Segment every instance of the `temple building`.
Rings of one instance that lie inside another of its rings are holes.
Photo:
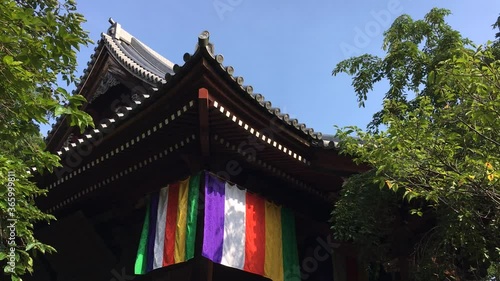
[[[46,138],[47,148],[61,157],[63,166],[52,173],[36,177],[39,186],[49,190],[48,196],[37,200],[41,209],[54,215],[59,219],[36,230],[39,239],[57,249],[58,253],[37,257],[34,276],[26,279],[41,281],[120,280],[276,280],[311,280],[360,281],[368,279],[357,263],[355,250],[332,239],[329,222],[330,214],[345,178],[367,168],[356,165],[347,157],[339,154],[332,136],[323,135],[283,112],[245,82],[242,76],[233,76],[234,68],[225,64],[224,57],[216,53],[207,31],[198,36],[195,53],[184,53],[182,64],[175,64],[147,46],[110,19],[111,27],[102,35],[74,94],[82,94],[88,101],[82,108],[94,118],[96,127],[81,133],[77,128],[69,127],[64,117],[58,119]]]

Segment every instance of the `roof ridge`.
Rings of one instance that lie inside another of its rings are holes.
[[[134,37],[134,38],[137,42],[141,44],[141,46],[145,49],[152,55],[157,59],[164,63],[171,68],[173,68],[174,64],[174,63],[161,55],[155,51],[138,39]]]
[[[247,95],[251,98],[265,110],[279,119],[284,123],[292,127],[313,139],[314,140],[322,140],[323,133],[319,132],[315,132],[313,128],[309,127],[304,123],[300,123],[297,118],[291,118],[290,114],[282,113],[279,107],[273,107],[271,101],[266,101],[264,96],[258,93],[254,93],[252,85],[244,85],[244,80],[243,76],[234,76],[234,67],[230,66],[223,66],[224,58],[223,54],[215,54],[213,45],[210,41],[210,33],[207,31],[203,31],[198,37],[198,42],[195,54],[199,51],[210,57],[212,61],[219,65],[220,69]],[[186,64],[194,55],[187,53],[183,56]],[[183,66],[176,65],[174,68],[174,73],[178,72]],[[164,77],[168,81],[174,76],[168,74]]]
[[[112,25],[108,30],[107,34],[114,38],[118,40],[123,41],[129,45],[132,45],[132,41],[133,39],[138,42],[141,46],[143,48],[155,58],[166,65],[170,68],[174,67],[174,63],[163,56],[151,48],[136,37],[135,37],[124,29],[119,23],[110,18],[110,22]]]
[[[135,74],[142,78],[145,78],[149,80],[153,80],[153,82],[164,82],[165,80],[161,77],[151,72],[136,62],[121,50],[119,46],[114,42],[111,36],[105,33],[102,33],[102,37],[104,40],[106,46],[108,46],[111,52],[116,58],[121,63],[127,68],[129,69]]]

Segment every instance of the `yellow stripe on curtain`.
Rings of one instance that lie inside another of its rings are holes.
[[[185,257],[186,251],[185,252],[186,244],[186,233],[187,215],[189,183],[189,177],[188,179],[180,182],[179,191],[179,195],[177,219],[177,227],[175,239],[175,248],[174,257],[175,263],[177,263],[185,261]]]
[[[265,275],[274,281],[284,281],[283,267],[282,244],[281,214],[281,207],[267,201],[265,203],[265,260],[264,269]]]

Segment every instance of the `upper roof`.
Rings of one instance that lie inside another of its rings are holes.
[[[181,71],[183,67],[173,63],[153,50],[122,28],[121,25],[110,18],[111,26],[106,33],[102,33],[97,45],[84,73],[81,77],[79,84],[73,93],[78,94],[81,90],[101,53],[105,47],[114,59],[133,75],[154,87],[160,87],[166,84]],[[214,63],[219,65],[223,73],[230,78],[237,87],[241,88],[242,94],[246,95],[264,110],[275,116],[290,128],[308,138],[313,146],[324,148],[334,148],[336,143],[330,136],[323,138],[322,132],[314,132],[313,128],[308,127],[294,118],[290,118],[289,114],[281,112],[280,108],[272,106],[271,101],[266,101],[264,95],[253,92],[253,87],[249,85],[243,85],[244,81],[242,76],[233,77],[234,68],[230,66],[223,66],[224,59],[222,55],[215,55],[213,46],[209,41],[209,35],[208,31],[204,31],[199,35],[197,47],[193,55],[186,53],[183,58],[186,63],[193,57],[198,54],[203,54],[210,59]],[[47,140],[50,140],[54,132],[61,124],[63,118],[58,118],[51,131],[48,132]],[[80,139],[79,142],[64,147],[57,153],[61,154],[82,142]],[[142,110],[141,106],[134,110]]]
[[[165,82],[164,76],[168,73],[173,74],[173,69],[174,63],[162,56],[134,37],[122,28],[120,24],[111,19],[109,20],[112,25],[108,30],[108,32],[101,35],[102,40],[115,59],[137,77],[148,82],[158,83],[159,82]]]
[[[97,61],[100,53],[106,48],[109,53],[112,57],[132,74],[145,82],[154,86],[160,83],[166,83],[164,78],[167,73],[173,74],[173,69],[174,63],[159,54],[133,36],[121,27],[122,26],[111,18],[109,20],[111,25],[106,33],[102,33],[97,45],[94,49],[94,53],[90,56],[90,60],[80,77],[80,81],[73,93],[74,94],[79,94],[86,83],[89,76]],[[46,141],[50,140],[54,132],[62,123],[64,116],[59,116],[56,121],[52,126],[52,129],[47,132]]]

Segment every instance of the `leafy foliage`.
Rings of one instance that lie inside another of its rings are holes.
[[[495,55],[495,46],[475,46],[444,22],[444,17],[450,13],[446,10],[432,9],[423,20],[414,21],[407,15],[400,16],[385,34],[384,50],[388,53],[383,59],[367,55],[346,60],[337,65],[333,74],[344,72],[354,75],[353,83],[361,105],[374,83],[383,79],[389,79],[390,88],[385,97],[382,110],[375,115],[368,132],[352,127],[338,131],[342,152],[354,156],[356,161],[371,164],[374,170],[373,176],[366,176],[366,183],[377,182],[381,190],[375,200],[386,195],[384,189],[392,189],[414,207],[411,212],[416,215],[432,215],[434,223],[428,224],[427,231],[413,244],[414,250],[410,256],[415,260],[413,278],[422,280],[432,278],[444,279],[477,280],[495,272],[500,264],[500,144],[500,62]],[[342,197],[336,207],[354,202],[358,198]],[[350,231],[341,229],[343,222],[333,225],[344,238]],[[345,216],[352,210],[334,211],[334,217]],[[386,130],[377,130],[381,124]]]
[[[59,158],[46,151],[38,125],[48,123],[49,118],[63,114],[67,114],[72,125],[78,125],[81,129],[93,125],[91,117],[78,109],[85,100],[82,96],[69,94],[64,88],[57,86],[58,79],[64,81],[69,85],[75,82],[76,53],[80,45],[90,43],[87,33],[82,30],[81,24],[84,20],[83,16],[76,12],[76,3],[72,0],[65,1],[49,0],[1,0],[0,9],[0,103],[0,263],[4,265],[4,271],[14,280],[20,280],[20,276],[33,270],[33,256],[38,252],[53,252],[53,248],[38,241],[33,234],[33,224],[40,221],[49,221],[55,218],[40,211],[34,203],[34,197],[45,195],[46,191],[39,188],[31,181],[30,168],[36,168],[37,172],[50,171],[59,164]],[[15,232],[11,226],[15,218]],[[9,257],[11,251],[15,257]]]
[[[444,17],[451,13],[446,9],[434,9],[421,20],[413,20],[409,15],[403,15],[397,18],[385,35],[383,49],[388,52],[386,58],[381,58],[368,54],[350,58],[337,64],[332,73],[334,75],[343,72],[354,76],[352,84],[356,92],[360,106],[364,106],[364,102],[367,98],[375,83],[384,79],[388,80],[390,86],[384,97],[385,99],[404,103],[411,107],[418,106],[413,99],[413,95],[408,96],[408,94],[418,93],[423,96],[427,95],[432,98],[433,86],[427,82],[427,75],[434,70],[439,63],[454,56],[459,48],[470,43],[470,41],[461,37],[460,33],[453,29],[445,23]],[[383,123],[382,116],[384,112],[380,111],[373,116],[373,120],[369,125],[370,130],[375,130]]]
[[[355,241],[361,248],[366,249],[362,253],[364,259],[371,257],[376,257],[375,261],[379,262],[383,262],[389,259],[390,245],[389,237],[394,230],[393,226],[397,219],[397,211],[401,206],[401,201],[396,194],[388,189],[378,189],[378,187],[372,180],[375,175],[375,171],[371,171],[366,173],[352,176],[346,182],[342,191],[341,197],[349,200],[339,200],[333,212],[333,223],[335,227],[336,238],[345,241]]]

